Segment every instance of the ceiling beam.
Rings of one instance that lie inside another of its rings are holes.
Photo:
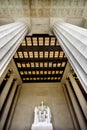
[[[32,67],[26,68],[28,67],[25,68],[21,67],[23,68],[18,68],[19,71],[40,71],[41,70],[46,71],[44,70],[49,71],[62,71],[60,70],[64,71],[65,67],[36,67],[32,68],[34,67],[30,68]]]
[[[63,62],[67,62],[67,58],[15,58],[15,60],[14,58],[15,62],[21,62],[19,63],[26,62],[49,62],[57,63],[61,62],[59,63]]]
[[[47,82],[47,83],[51,82],[55,83],[53,82],[60,82],[60,80],[23,80],[23,83],[43,83]]]
[[[44,77],[42,78],[49,77],[59,77],[63,75],[61,74],[32,74],[28,75],[30,74],[24,74],[26,75],[21,75],[22,78],[28,78],[26,77],[30,78],[34,78],[35,76],[35,78],[40,77],[38,78]]]
[[[24,52],[23,51],[25,52],[26,50],[27,52],[32,51],[44,51],[42,52],[47,51],[62,51],[62,49],[59,45],[57,46],[44,46],[46,45],[40,46],[22,46],[22,45],[18,48],[17,52],[20,51]]]

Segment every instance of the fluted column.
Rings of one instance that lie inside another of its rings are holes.
[[[13,74],[11,74],[5,86],[4,87],[4,88],[0,96],[1,100],[0,105],[0,110],[1,110],[4,103],[6,99],[8,93],[10,89],[11,85],[13,81],[13,77],[14,79]]]
[[[11,91],[8,98],[6,106],[3,112],[3,114],[1,118],[0,125],[0,130],[3,130],[4,128],[4,127],[8,113],[10,109],[11,105],[14,95],[15,92],[17,87],[17,81],[15,81],[13,86],[12,87]]]
[[[66,86],[71,100],[72,106],[73,104],[74,111],[76,116],[81,130],[86,130],[87,128],[86,123],[84,119],[83,115],[80,108],[76,99],[73,92],[68,80],[66,80]]]
[[[82,109],[86,119],[87,119],[87,102],[84,97],[79,87],[72,74],[70,72],[69,77],[69,78],[72,84],[72,86],[74,90],[80,105]]]
[[[7,25],[0,26],[0,77],[6,68],[8,64],[12,58],[14,54],[18,48],[23,39],[27,33],[28,31],[28,27],[25,23],[19,22],[14,22],[16,23],[12,23]]]
[[[87,94],[87,29],[84,29],[71,24],[65,23],[64,22],[60,23],[59,24],[58,22],[54,24],[53,29],[54,33],[56,36],[58,40],[66,55],[73,68],[76,73],[86,92]]]

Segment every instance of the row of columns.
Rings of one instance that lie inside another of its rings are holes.
[[[20,90],[21,86],[19,85],[19,81],[18,81],[16,76],[14,72],[11,68],[9,71],[9,66],[6,71],[4,77],[3,75],[3,80],[2,80],[0,88],[1,87],[3,87],[2,91],[0,93],[0,113],[1,111],[0,120],[0,130],[4,130],[2,129],[8,130],[10,127],[10,125],[14,111],[18,97]],[[9,72],[9,76],[4,86],[3,86],[2,82],[3,84],[5,77],[6,79],[6,74],[7,76]],[[15,78],[16,77],[16,80]]]
[[[60,44],[66,54],[68,59],[72,66],[79,78],[86,92],[87,92],[87,30],[67,23],[57,23],[59,22],[55,23],[53,27],[53,31],[56,36],[57,37]],[[5,70],[8,64],[12,58],[17,49],[21,43],[26,34],[27,34],[28,30],[28,26],[25,24],[20,22],[16,22],[11,24],[5,25],[0,27],[0,77]]]
[[[54,24],[53,29],[54,33],[58,39],[59,42],[64,51],[65,52],[68,59],[80,80],[87,94],[87,30],[75,26],[70,24],[64,23],[58,23],[58,22]],[[19,23],[14,23],[0,27],[0,63],[0,84],[1,84],[7,72],[6,68],[13,56],[28,31],[28,27],[26,24],[17,22]],[[66,84],[68,92],[69,92],[74,109],[77,116],[78,121],[81,129],[84,130],[82,129],[86,130],[86,127],[84,119],[81,111],[79,107],[78,106],[78,102],[79,102],[80,105],[86,119],[87,119],[87,103],[82,94],[82,93],[72,75],[73,74],[69,74],[69,76],[68,76],[70,80],[73,85],[73,88],[77,96],[78,101],[77,102],[74,96],[73,92],[71,88],[68,80],[66,80]],[[0,128],[2,130],[4,126],[8,113],[18,84],[16,79],[15,81],[11,91],[10,95],[7,101],[9,101],[8,102],[4,110],[3,115],[1,119],[1,123]],[[0,110],[1,110],[5,101],[13,80],[14,78],[14,74],[13,76],[12,72],[8,80],[8,81],[5,85],[3,90],[1,94],[1,103]],[[20,88],[19,86],[18,88]]]
[[[67,23],[57,23],[59,22],[55,23],[53,27],[53,31],[57,38],[68,59],[73,69],[77,75],[81,83],[83,88],[87,95],[87,30]],[[65,83],[67,91],[66,92],[68,95],[68,102],[69,106],[71,113],[75,128],[77,130],[81,129],[82,130],[86,130],[87,128],[86,119],[87,121],[87,102],[80,89],[71,72],[68,69],[69,75],[66,77],[66,79]],[[70,80],[71,83],[73,88],[72,89],[70,84],[69,81]],[[69,80],[68,81],[67,78],[68,77],[70,79]],[[74,89],[74,93],[73,91]],[[69,100],[70,98],[70,102]],[[74,115],[75,112],[75,116]],[[76,118],[74,117],[76,116]]]
[[[63,86],[64,92],[66,96],[69,108],[71,115],[74,125],[75,129],[77,130],[81,129],[79,130],[86,130],[87,128],[86,119],[87,121],[87,102],[82,92],[81,91],[81,90],[78,84],[73,76],[73,72],[70,70],[67,74],[66,78],[63,82]]]
[[[79,86],[78,85],[75,79],[72,74],[69,74],[69,78],[71,82],[76,95],[79,103],[81,107],[86,119],[87,119],[87,102],[82,93]]]

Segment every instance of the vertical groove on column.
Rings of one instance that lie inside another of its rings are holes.
[[[87,126],[86,121],[85,122],[84,117],[79,106],[77,101],[75,97],[72,89],[70,85],[68,79],[66,82],[66,86],[71,99],[72,104],[77,118],[78,122],[80,126],[80,129],[82,130],[86,130]]]
[[[86,92],[87,94],[87,30],[73,25],[66,23],[55,23],[53,27],[54,34],[55,34],[61,45],[61,46],[66,54],[66,55],[74,70],[78,76],[79,79],[82,84],[82,85],[84,88],[84,89]]]
[[[69,74],[69,78],[73,88],[77,97],[79,103],[84,114],[86,119],[87,119],[87,103],[80,89],[73,76],[71,75],[73,74]]]
[[[9,94],[6,105],[4,109],[3,114],[1,118],[1,123],[0,121],[1,125],[0,123],[0,129],[3,130],[6,120],[8,113],[10,109],[11,105],[14,95],[15,91],[16,91],[17,83],[15,80],[14,83],[12,87],[11,92]]]
[[[1,96],[0,111],[2,108],[6,98],[11,86],[13,80],[13,76],[12,73],[8,80],[5,86],[4,87],[4,88],[0,96]]]
[[[67,102],[69,109],[72,120],[74,127],[75,130],[80,130],[80,128],[79,124],[77,120],[77,118],[75,114],[73,106],[71,100],[69,93],[67,89],[66,84],[64,84],[63,87],[64,92]]]
[[[4,129],[7,130],[11,129],[10,128],[10,127],[12,120],[15,109],[18,98],[20,90],[21,87],[18,85],[17,84],[16,90],[14,94],[13,100],[11,104],[10,110],[9,110],[8,114],[5,125],[4,124]]]
[[[15,22],[17,23],[14,23],[6,25],[0,27],[0,44],[1,42],[0,47],[0,77],[6,68],[8,64],[12,58],[17,49],[25,36],[27,34],[28,30],[28,26],[26,24],[19,22]]]

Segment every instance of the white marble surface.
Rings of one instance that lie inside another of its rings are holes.
[[[49,123],[51,122],[51,115],[50,108],[47,106],[43,105],[43,100],[40,105],[35,107],[34,114],[34,124],[36,124],[40,122],[44,122]]]
[[[53,130],[53,127],[51,123],[47,123],[45,122],[43,123],[33,124],[31,130]]]
[[[75,130],[74,126],[73,125],[72,121],[67,104],[66,100],[65,99],[65,95],[64,95],[62,87],[60,83],[31,83],[27,84],[23,84],[19,97],[18,101],[14,115],[11,126],[10,130],[31,130],[31,126],[34,120],[34,109],[37,103],[38,106],[42,100],[45,102],[45,105],[49,106],[51,110],[52,118],[52,122],[54,130]]]
[[[44,105],[43,101],[42,100],[40,105],[35,107],[34,114],[34,122],[31,127],[31,130],[53,130],[53,127],[51,121],[51,112],[49,107]]]
[[[82,28],[68,23],[62,22],[56,22],[53,27],[53,29],[54,33],[59,41],[59,42],[65,53],[69,61],[72,66],[72,67],[76,73],[79,79],[82,84],[83,87],[87,94],[87,29]]]
[[[9,24],[1,26],[0,27],[0,76],[2,75],[5,70],[7,66],[11,60],[16,51],[24,38],[28,31],[28,28],[27,24],[26,24],[22,22],[17,22]]]

